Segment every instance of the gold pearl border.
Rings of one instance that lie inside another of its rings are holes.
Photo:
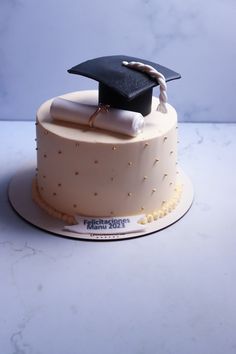
[[[57,210],[44,201],[40,194],[38,186],[37,180],[34,178],[32,182],[32,199],[46,212],[51,216],[59,219],[62,220],[71,225],[73,225],[77,224],[77,223],[74,217],[65,213],[63,213]]]
[[[143,225],[150,223],[159,219],[163,217],[175,209],[180,200],[182,193],[182,184],[177,184],[174,190],[174,194],[170,200],[166,202],[163,202],[161,207],[155,211],[147,215],[139,220],[139,223]],[[38,184],[36,178],[33,178],[32,185],[32,198],[36,203],[40,207],[51,216],[62,220],[71,225],[78,224],[74,216],[61,212],[54,208],[44,201],[40,194]],[[142,212],[145,208],[141,208]],[[114,215],[113,211],[110,215]]]
[[[166,202],[163,202],[161,208],[160,208],[152,213],[148,214],[144,217],[139,220],[139,223],[143,225],[150,223],[159,219],[163,217],[175,209],[180,200],[182,193],[182,186],[181,184],[177,184],[174,191],[174,194],[170,200]]]

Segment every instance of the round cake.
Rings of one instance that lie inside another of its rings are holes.
[[[116,133],[78,124],[59,121],[51,118],[50,111],[52,100],[46,102],[38,109],[36,126],[37,130],[37,163],[36,176],[33,182],[33,199],[45,210],[53,216],[74,224],[76,215],[99,217],[141,215],[145,214],[150,222],[170,212],[177,204],[181,194],[181,186],[178,182],[177,157],[177,115],[175,110],[171,105],[167,104],[168,113],[164,114],[156,110],[159,100],[153,96],[151,112],[144,117],[145,125],[143,131],[135,137],[131,137]],[[62,98],[83,104],[96,105],[98,101],[98,91],[80,91],[64,95]]]

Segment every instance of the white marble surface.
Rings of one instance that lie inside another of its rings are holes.
[[[170,0],[126,0],[112,1],[102,0],[98,1],[76,0],[59,1],[55,0],[0,0],[0,119],[17,120],[33,120],[39,104],[49,98],[68,92],[95,87],[95,83],[91,80],[80,78],[66,73],[66,69],[82,61],[104,55],[126,54],[149,59],[169,67],[181,73],[183,78],[168,85],[170,103],[174,105],[180,114],[180,120],[191,121],[235,121],[234,104],[236,81],[235,67],[236,57],[236,23],[235,19],[236,7],[236,0],[190,0],[186,1]]]
[[[195,189],[195,202],[186,216],[173,226],[153,235],[132,240],[100,243],[73,240],[56,237],[41,231],[28,224],[13,212],[7,200],[7,187],[10,177],[27,162],[35,158],[34,145],[34,122],[0,122],[0,277],[0,352],[4,354],[79,354],[118,354],[122,353],[137,354],[196,354],[201,353],[236,354],[236,309],[235,305],[236,291],[236,259],[235,255],[236,239],[235,197],[236,193],[235,175],[236,125],[198,124],[181,124],[179,157],[182,166],[192,179]]]

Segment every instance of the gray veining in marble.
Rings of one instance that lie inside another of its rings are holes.
[[[1,0],[0,5],[0,101],[1,107],[0,120],[33,120],[38,106],[47,99],[67,92],[96,87],[95,83],[90,80],[70,76],[66,73],[66,69],[84,60],[98,56],[116,54],[128,54],[153,60],[174,69],[182,74],[182,79],[168,84],[169,100],[177,109],[181,121],[235,122],[235,113],[234,100],[236,85],[236,76],[234,68],[236,60],[236,24],[235,20],[236,4],[234,0],[214,0],[209,1],[199,0],[191,0],[184,2],[173,0],[162,1],[158,0],[121,0],[117,2],[102,0],[95,2],[80,0],[57,1],[53,0],[44,1],[34,0]]]
[[[50,235],[31,226],[14,213],[7,201],[7,187],[10,176],[27,163],[35,159],[34,143],[35,129],[33,122],[0,122],[0,219],[0,352],[4,354],[81,354],[118,354],[122,353],[137,354],[186,354],[193,353],[236,354],[235,326],[236,322],[235,297],[236,259],[235,255],[236,241],[235,195],[236,189],[235,176],[236,124],[179,124],[179,163],[192,180],[195,191],[195,201],[189,212],[176,224],[154,235],[131,240],[101,243],[71,240]]]

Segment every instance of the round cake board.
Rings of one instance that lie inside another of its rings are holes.
[[[28,168],[18,171],[14,177],[10,181],[8,192],[9,199],[12,206],[18,214],[28,222],[41,229],[60,236],[79,239],[90,240],[116,240],[127,239],[151,234],[169,226],[181,218],[190,209],[193,199],[193,188],[190,179],[181,170],[178,176],[178,181],[183,185],[183,190],[180,202],[172,212],[161,218],[145,225],[145,229],[140,232],[136,232],[124,234],[103,235],[101,234],[80,234],[64,230],[65,222],[49,215],[38,206],[32,199],[32,180],[35,174],[35,168],[29,165]]]

